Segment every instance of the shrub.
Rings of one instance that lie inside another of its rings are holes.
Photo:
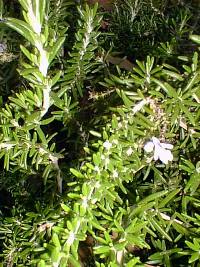
[[[2,234],[1,251],[2,266],[113,266],[195,266],[199,264],[199,183],[200,161],[198,153],[200,132],[199,133],[200,100],[199,55],[197,51],[192,54],[173,55],[174,66],[168,56],[159,65],[157,57],[147,56],[143,61],[136,60],[132,71],[128,72],[107,67],[98,54],[102,49],[98,44],[100,21],[97,6],[79,5],[76,12],[76,4],[70,1],[61,1],[58,6],[53,2],[20,0],[20,9],[25,19],[6,17],[2,27],[9,31],[7,27],[15,30],[25,38],[20,41],[18,72],[23,79],[18,93],[9,91],[8,100],[4,100],[0,111],[1,129],[0,153],[5,171],[2,170],[1,188],[7,192],[7,198],[2,207],[2,215],[0,230]],[[189,38],[199,44],[200,36],[193,34]],[[76,151],[64,150],[68,143]],[[94,85],[93,92],[86,91]],[[70,15],[70,11],[74,11],[74,17]],[[75,153],[71,158],[67,153]],[[14,207],[9,211],[8,204]],[[75,16],[79,22],[72,21]]]

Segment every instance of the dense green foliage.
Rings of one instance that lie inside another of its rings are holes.
[[[198,3],[181,1],[175,5],[172,1],[145,1],[135,0],[115,1],[111,10],[98,9],[98,5],[90,6],[82,1],[17,0],[10,5],[0,0],[1,23],[0,48],[1,79],[0,138],[1,177],[0,182],[0,266],[77,266],[95,266],[99,267],[136,266],[200,266],[200,216],[199,212],[200,200],[200,125],[200,62],[198,45],[200,45]],[[129,65],[129,71],[121,65],[121,61]]]

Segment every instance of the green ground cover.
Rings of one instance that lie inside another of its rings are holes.
[[[173,266],[188,267],[200,266],[200,152],[200,62],[199,57],[200,33],[200,5],[198,1],[138,0],[101,1],[99,6],[91,1],[49,0],[21,0],[8,2],[0,0],[0,164],[0,266],[76,267],[81,266],[113,267],[121,266],[132,267]]]

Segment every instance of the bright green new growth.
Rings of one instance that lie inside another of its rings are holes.
[[[5,24],[23,36],[26,41],[20,45],[22,59],[19,65],[19,72],[25,81],[19,92],[13,93],[0,110],[1,127],[0,154],[4,161],[4,169],[15,173],[3,176],[12,183],[12,174],[19,189],[11,189],[17,200],[10,216],[1,219],[0,231],[3,235],[2,254],[2,262],[8,266],[95,266],[99,267],[136,266],[196,266],[199,262],[199,208],[200,161],[198,153],[200,133],[199,121],[200,117],[200,68],[198,51],[191,56],[176,56],[176,64],[158,63],[156,58],[148,56],[145,60],[136,62],[132,71],[123,73],[117,66],[117,72],[110,71],[102,65],[96,69],[100,57],[94,53],[98,48],[100,20],[96,6],[79,6],[74,16],[79,16],[77,30],[70,51],[66,51],[70,30],[67,20],[70,8],[74,9],[74,3],[69,1],[60,1],[60,7],[51,1],[35,0],[19,0],[24,20],[10,18],[6,18]],[[86,135],[83,143],[75,143],[81,146],[76,159],[69,162],[64,150],[57,151],[56,135],[67,128],[73,132],[72,122],[79,119],[79,112],[89,105],[87,123],[83,119],[80,132]],[[35,191],[36,201],[30,204],[20,202],[26,194],[30,197],[18,175],[24,172],[29,180],[42,172],[45,184],[52,183],[52,178],[57,181],[59,196],[48,193],[49,187],[42,191],[42,197],[38,198]],[[101,95],[91,104],[85,101],[94,76],[99,82],[95,90],[104,90],[100,86],[111,92],[105,100]],[[80,255],[81,246],[89,235],[92,239],[91,253],[87,255],[88,261],[83,262]],[[194,34],[189,37],[198,44],[200,37]],[[107,101],[107,107],[99,116],[100,108]],[[58,122],[62,122],[62,127],[57,129]],[[91,119],[89,112],[96,114]]]

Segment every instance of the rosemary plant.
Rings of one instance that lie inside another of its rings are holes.
[[[129,267],[150,266],[198,266],[200,262],[199,250],[200,246],[199,226],[200,216],[198,210],[199,204],[200,166],[199,149],[200,129],[199,125],[200,113],[200,74],[199,51],[180,51],[179,37],[185,39],[189,34],[193,50],[200,45],[200,37],[190,25],[190,14],[194,8],[179,12],[180,17],[164,21],[167,9],[174,5],[173,1],[157,1],[143,1],[143,8],[140,1],[127,0],[120,4],[117,0],[115,10],[111,9],[110,26],[114,33],[114,49],[119,50],[121,37],[116,32],[126,33],[124,26],[137,27],[138,41],[152,31],[154,36],[145,43],[149,56],[144,57],[144,49],[137,44],[138,57],[143,59],[133,61],[133,67],[128,71],[121,71],[120,66],[109,68],[101,54],[108,39],[107,33],[100,35],[103,23],[99,14],[97,5],[89,6],[82,1],[74,1],[18,0],[16,17],[4,2],[0,1],[2,37],[0,52],[4,54],[9,38],[20,51],[17,55],[17,71],[14,75],[19,84],[16,90],[10,88],[2,98],[0,110],[0,154],[2,165],[0,183],[1,196],[0,201],[0,254],[1,266],[27,266],[50,267],[85,266],[110,267],[125,266]],[[69,143],[68,137],[78,148],[73,160],[69,160],[70,149],[63,151]],[[157,31],[164,33],[166,28],[175,29],[164,41],[159,39]],[[134,42],[129,38],[129,52],[134,50]],[[18,41],[14,41],[11,36],[14,32],[20,36]],[[155,50],[165,53],[164,59],[156,55]],[[80,136],[75,135],[74,124],[79,127]],[[84,121],[81,121],[81,112],[86,112]],[[174,46],[176,51],[172,56],[169,52]],[[156,41],[156,49],[152,52],[152,46]],[[78,138],[84,140],[80,145]],[[113,27],[119,22],[118,29]]]

